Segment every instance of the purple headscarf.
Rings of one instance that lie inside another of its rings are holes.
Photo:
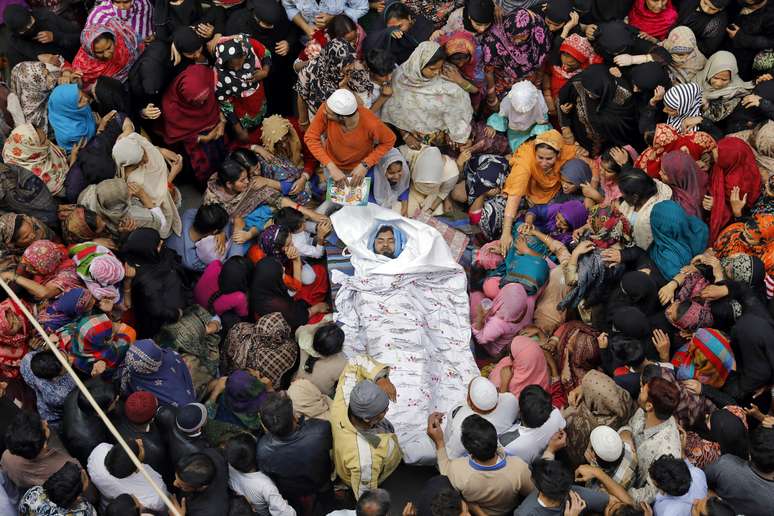
[[[572,241],[572,232],[586,223],[588,216],[588,212],[583,202],[579,200],[573,200],[562,203],[554,204],[548,206],[546,227],[551,237],[567,245]],[[556,216],[559,212],[571,228],[566,232],[560,232],[556,225]]]

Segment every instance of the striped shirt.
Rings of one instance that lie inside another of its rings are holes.
[[[109,20],[114,19],[118,20],[130,27],[137,36],[139,41],[154,33],[153,32],[153,7],[148,0],[133,0],[132,5],[128,10],[121,9],[121,10],[115,8],[110,0],[102,0],[97,3],[89,14],[86,22],[86,26],[105,25]]]

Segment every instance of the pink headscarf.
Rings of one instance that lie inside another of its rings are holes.
[[[679,204],[689,216],[701,217],[702,201],[703,197],[706,193],[706,188],[708,181],[707,174],[698,168],[695,161],[688,153],[681,151],[672,151],[665,154],[661,160],[661,169],[667,177],[673,193],[673,200]]]
[[[547,391],[549,390],[549,377],[547,364],[542,350],[536,341],[528,337],[516,336],[511,343],[511,356],[501,359],[488,377],[499,389],[501,371],[506,367],[512,367],[513,375],[507,389],[518,398],[522,390],[528,386],[534,384],[538,385]]]
[[[494,241],[486,244],[480,248],[476,255],[476,263],[482,268],[488,270],[496,269],[503,260],[503,256],[497,252],[493,252],[495,249],[499,251],[499,241]]]
[[[122,263],[111,253],[101,255],[96,257],[92,260],[88,270],[90,278],[84,278],[87,287],[94,297],[100,300],[107,297],[112,297],[117,300],[119,299],[119,293],[116,285],[124,278],[125,270]]]
[[[511,283],[500,289],[494,300],[491,307],[488,311],[482,330],[473,329],[474,334],[480,346],[486,350],[491,356],[499,356],[503,349],[508,345],[521,329],[532,323],[535,302],[534,297],[529,297],[521,284]]]

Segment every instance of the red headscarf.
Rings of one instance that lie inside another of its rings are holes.
[[[127,79],[131,66],[140,54],[140,49],[135,35],[130,28],[119,22],[112,20],[103,25],[86,26],[81,33],[81,47],[72,62],[72,67],[82,72],[82,80],[83,88],[86,89],[90,86],[101,76],[111,77],[123,82]],[[114,42],[114,52],[110,60],[104,61],[94,56],[94,43],[102,34],[109,34],[113,36]]]
[[[566,53],[580,63],[580,69],[573,72],[569,72],[565,70],[561,63],[552,67],[551,74],[551,92],[553,97],[556,98],[560,90],[568,80],[579,73],[590,65],[603,62],[601,57],[594,53],[592,45],[586,38],[576,34],[572,34],[563,41],[560,47],[560,53]]]
[[[643,170],[651,177],[658,178],[661,167],[661,159],[665,153],[676,150],[681,150],[690,154],[694,160],[699,160],[704,153],[712,151],[716,148],[716,141],[706,132],[695,132],[687,134],[681,136],[674,128],[667,124],[662,123],[657,125],[654,133],[652,145],[645,150],[635,161],[635,166]]]
[[[737,185],[740,189],[740,199],[747,195],[747,208],[752,207],[760,195],[761,183],[761,175],[753,152],[749,145],[739,138],[733,137],[725,137],[718,141],[718,158],[711,172],[709,192],[714,202],[709,224],[710,234],[710,243],[714,242],[721,231],[732,219],[732,212],[729,201],[732,189]]]
[[[196,137],[202,132],[213,128],[219,121],[220,109],[215,97],[214,88],[214,75],[210,67],[200,64],[194,64],[187,67],[182,73],[178,75],[166,91],[162,100],[163,126],[163,136],[166,143],[170,144]]]
[[[659,40],[665,39],[670,31],[674,26],[677,20],[678,14],[672,3],[672,0],[668,0],[665,10],[658,14],[651,11],[647,8],[646,0],[635,0],[635,1],[628,15],[629,24],[643,32]]]
[[[27,343],[29,328],[28,321],[21,310],[15,302],[10,299],[7,299],[0,304],[0,378],[17,378],[19,375],[19,367],[21,360],[29,349]],[[16,332],[12,334],[10,322],[7,316],[9,312],[14,314],[21,322],[21,328]]]
[[[672,151],[665,154],[661,161],[662,168],[669,180],[668,182],[672,189],[674,201],[681,205],[686,214],[701,218],[701,205],[703,196],[706,190],[707,180],[707,174],[698,168],[694,159],[688,154],[682,151]]]

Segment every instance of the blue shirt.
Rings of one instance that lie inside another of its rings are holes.
[[[692,506],[694,500],[701,499],[707,496],[708,489],[705,474],[702,470],[696,467],[687,461],[685,461],[688,466],[691,476],[691,484],[687,493],[681,496],[672,496],[661,493],[657,495],[653,506],[654,516],[691,516]]]
[[[181,257],[183,266],[188,269],[198,272],[203,272],[207,265],[200,259],[197,253],[196,242],[191,239],[190,234],[190,230],[192,226],[196,215],[197,209],[193,208],[185,211],[181,218],[182,224],[181,236],[173,234],[166,240],[166,246],[173,250]],[[247,249],[247,244],[237,244],[231,241],[232,227],[229,222],[224,229],[227,239],[225,259],[235,256],[243,256]]]

